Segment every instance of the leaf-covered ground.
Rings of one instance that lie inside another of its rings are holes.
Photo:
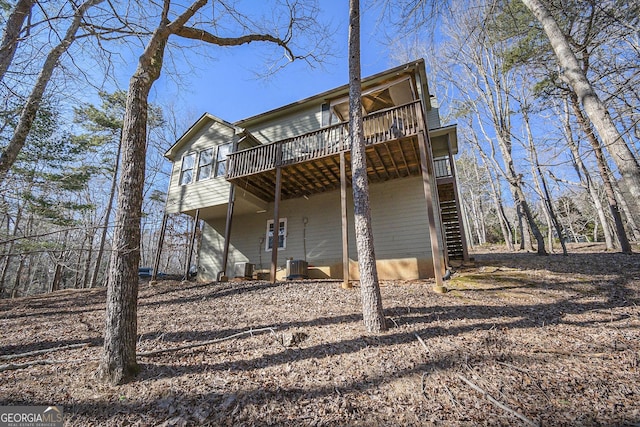
[[[501,247],[475,254],[475,263],[458,268],[447,285],[449,293],[434,294],[431,281],[385,282],[381,288],[390,330],[378,335],[363,332],[358,286],[344,291],[339,282],[322,281],[197,283],[162,282],[156,285],[141,284],[139,302],[139,353],[193,346],[139,357],[142,370],[136,381],[118,387],[103,385],[94,379],[102,339],[105,293],[104,289],[70,291],[0,302],[2,333],[0,337],[0,405],[63,405],[67,426],[289,425],[293,426],[382,425],[552,425],[609,426],[640,425],[640,256],[601,252],[600,245],[580,245],[569,257],[503,253]],[[7,356],[67,346],[59,351],[13,358]],[[199,346],[204,342],[237,335],[232,338]]]

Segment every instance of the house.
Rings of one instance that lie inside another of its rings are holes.
[[[231,124],[208,113],[199,118],[165,154],[173,164],[166,205],[166,214],[181,213],[200,218],[204,224],[199,247],[197,278],[206,282],[223,277],[263,275],[268,271],[272,280],[295,277],[357,279],[358,272],[350,181],[350,141],[348,129],[348,89],[346,85]],[[379,279],[414,279],[436,277],[439,284],[450,259],[467,257],[459,206],[453,158],[458,149],[455,125],[442,127],[435,99],[429,94],[424,60],[417,60],[362,80],[362,100],[374,241]]]

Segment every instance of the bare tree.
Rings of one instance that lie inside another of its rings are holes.
[[[541,0],[521,0],[541,24],[555,53],[556,58],[561,68],[561,77],[569,84],[601,139],[603,145],[610,153],[627,186],[634,202],[640,200],[640,165],[614,123],[607,108],[598,95],[583,69],[569,41],[556,20]]]
[[[104,1],[105,0],[86,0],[76,8],[71,22],[64,36],[60,41],[49,53],[46,58],[41,70],[28,98],[23,106],[19,120],[11,139],[0,154],[0,183],[3,181],[11,167],[15,162],[26,141],[28,135],[35,120],[47,87],[50,81],[54,71],[63,55],[78,37],[78,31],[83,23],[85,15],[90,8]]]
[[[460,115],[475,116],[476,128],[484,137],[486,148],[479,144],[477,146],[486,156],[509,185],[517,212],[526,249],[530,251],[529,228],[537,241],[537,254],[546,255],[545,243],[527,199],[524,189],[524,176],[518,169],[513,153],[513,139],[512,118],[515,109],[511,103],[515,88],[520,84],[518,77],[512,70],[506,70],[504,66],[504,53],[506,46],[478,31],[476,25],[479,10],[488,14],[488,10],[475,8],[471,10],[459,9],[447,24],[450,29],[450,42],[443,45],[439,51],[442,55],[443,61],[455,62],[454,72],[444,76],[454,86],[465,100],[456,107]]]
[[[14,57],[20,40],[20,34],[23,30],[23,26],[26,19],[30,14],[35,0],[19,0],[13,8],[7,20],[5,29],[0,47],[0,81],[2,81]]]
[[[595,186],[589,170],[584,163],[579,148],[574,139],[571,127],[569,106],[566,98],[563,104],[564,109],[563,113],[565,130],[565,135],[566,141],[572,155],[573,161],[580,179],[583,183],[583,187],[587,190],[595,208],[603,233],[607,250],[614,250],[611,230],[601,202],[600,197]]]
[[[620,212],[619,207],[612,184],[612,180],[610,171],[603,153],[602,147],[591,127],[587,117],[585,117],[581,109],[576,95],[572,92],[569,97],[574,111],[574,114],[582,130],[586,135],[593,149],[604,185],[611,214],[614,219],[616,232],[622,253],[631,253],[632,249],[626,233]]]
[[[139,368],[136,361],[136,351],[138,278],[137,270],[140,257],[140,226],[143,188],[144,184],[148,105],[148,97],[152,86],[161,74],[165,52],[169,37],[173,35],[218,46],[237,46],[254,42],[267,42],[283,48],[288,62],[296,59],[311,60],[314,54],[319,55],[318,51],[305,55],[297,55],[293,50],[296,46],[292,38],[299,32],[317,31],[314,7],[305,8],[301,1],[288,2],[287,14],[288,18],[282,27],[283,34],[258,32],[245,34],[237,37],[220,37],[204,28],[187,25],[209,1],[196,0],[187,7],[179,7],[178,11],[172,9],[172,1],[164,0],[159,23],[151,35],[138,61],[137,68],[130,80],[125,112],[121,142],[122,157],[121,178],[119,183],[113,247],[110,263],[107,294],[106,326],[103,352],[97,375],[104,380],[114,384],[126,381],[138,372]],[[243,22],[244,16],[235,14],[236,22]],[[316,36],[321,40],[324,35],[320,31]]]
[[[525,97],[523,97],[522,110],[523,119],[527,136],[529,153],[531,158],[532,175],[538,192],[544,206],[544,211],[547,218],[549,241],[549,249],[553,254],[553,235],[552,231],[554,228],[561,244],[563,255],[567,256],[567,250],[565,242],[562,236],[562,228],[554,208],[550,192],[548,188],[547,182],[540,163],[538,153],[531,128],[528,109],[529,108]]]

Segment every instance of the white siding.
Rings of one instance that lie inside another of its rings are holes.
[[[378,261],[407,259],[431,260],[427,214],[421,178],[405,178],[374,185],[370,189],[375,250]],[[283,201],[280,207],[280,218],[287,218],[287,241],[285,249],[278,250],[278,266],[284,269],[287,258],[305,259],[313,266],[333,266],[342,262],[340,194],[337,190],[312,197]],[[234,216],[227,275],[233,276],[233,267],[236,262],[252,262],[257,268],[269,269],[271,261],[271,252],[265,251],[264,242],[267,221],[273,218],[273,203],[267,213]],[[200,279],[213,281],[222,269],[221,263],[224,240],[225,219],[211,220],[205,226],[200,256]],[[349,231],[349,258],[357,260],[353,223],[353,202],[349,189],[348,215],[350,224]],[[417,270],[414,279],[419,276]]]
[[[206,126],[195,135],[191,142],[187,144],[176,154],[167,198],[166,213],[188,212],[200,208],[224,204],[228,203],[229,183],[222,177],[212,177],[201,181],[183,185],[179,183],[182,156],[186,154],[200,151],[204,149],[232,142],[235,136],[233,129],[218,122],[212,121],[210,126]]]
[[[285,116],[281,116],[255,125],[247,124],[246,129],[254,136],[263,143],[270,143],[289,138],[313,131],[321,128],[322,118],[321,104],[317,103],[294,111]]]

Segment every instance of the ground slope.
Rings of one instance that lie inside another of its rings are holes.
[[[105,386],[94,380],[102,337],[105,290],[62,291],[50,295],[1,301],[0,372],[0,405],[63,405],[67,426],[122,425],[356,425],[640,425],[640,256],[599,252],[600,246],[581,245],[568,257],[501,253],[499,248],[475,256],[475,264],[459,268],[447,284],[451,291],[442,295],[433,293],[431,281],[384,282],[382,293],[390,330],[377,336],[363,332],[358,288],[342,290],[339,282],[323,281],[200,283],[163,282],[153,286],[142,283],[139,302],[139,353],[197,345],[139,357],[142,372],[134,382],[118,387]],[[59,351],[10,359],[6,356],[60,347],[69,346]],[[201,344],[237,334],[233,339]]]

